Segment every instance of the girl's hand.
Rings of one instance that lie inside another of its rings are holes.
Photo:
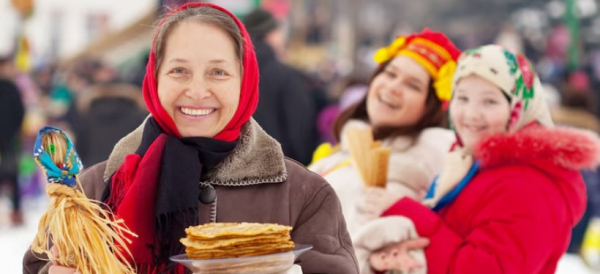
[[[393,244],[371,254],[369,261],[372,268],[377,271],[397,270],[405,272],[409,272],[424,267],[424,264],[415,260],[410,256],[409,251],[416,249],[422,249],[429,245],[429,239],[425,238],[417,238]]]

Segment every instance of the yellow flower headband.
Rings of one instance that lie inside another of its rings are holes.
[[[374,58],[377,63],[380,64],[387,62],[398,55],[404,55],[409,56],[425,68],[429,73],[433,80],[433,86],[436,92],[437,97],[443,102],[447,102],[451,99],[452,91],[452,82],[456,66],[456,62],[461,52],[442,32],[435,32],[425,29],[423,32],[406,36],[399,36],[388,46],[380,49],[375,53]]]

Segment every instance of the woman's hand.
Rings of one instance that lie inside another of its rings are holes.
[[[429,245],[429,239],[425,238],[414,239],[408,240],[393,244],[373,253],[369,258],[369,263],[374,270],[379,271],[396,270],[409,272],[424,267],[423,263],[417,261],[410,256],[409,251],[416,249],[422,249]]]
[[[398,200],[404,195],[397,193],[386,188],[376,187],[367,187],[364,191],[363,195],[359,199],[356,204],[356,206],[358,213],[364,216],[367,221],[375,219],[379,217],[383,212],[394,204]]]
[[[56,260],[59,256],[59,252],[57,247],[56,249],[56,246],[53,246],[50,251],[51,251],[52,256],[49,256],[52,263],[52,265],[49,269],[48,273],[51,274],[81,274],[74,268],[64,267],[57,264]]]

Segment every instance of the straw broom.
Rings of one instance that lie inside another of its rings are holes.
[[[46,127],[39,131],[34,149],[34,155],[37,163],[44,170],[49,182],[46,189],[50,199],[50,206],[39,222],[38,232],[31,247],[32,251],[39,253],[45,253],[52,258],[52,254],[48,251],[52,245],[56,246],[60,254],[59,258],[55,258],[57,263],[62,266],[76,268],[79,273],[84,274],[122,273],[129,274],[136,273],[135,267],[127,261],[131,256],[126,244],[130,243],[129,236],[138,237],[128,230],[122,220],[116,219],[112,212],[105,210],[103,205],[86,197],[77,176],[82,166],[69,138],[62,130],[54,127]]]

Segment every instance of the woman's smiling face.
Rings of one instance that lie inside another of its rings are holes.
[[[393,127],[410,126],[414,125],[421,119],[425,112],[425,105],[428,94],[430,82],[430,76],[425,68],[408,56],[398,55],[385,67],[385,69],[374,78],[369,88],[367,100],[367,112],[371,123],[375,128],[382,127]]]
[[[215,26],[188,21],[183,21],[174,28],[165,41],[164,57],[157,75],[159,99],[163,108],[173,120],[182,137],[213,137],[224,129],[234,115],[238,107],[240,98],[242,75],[241,63],[237,57],[234,42],[230,36],[223,30]]]

